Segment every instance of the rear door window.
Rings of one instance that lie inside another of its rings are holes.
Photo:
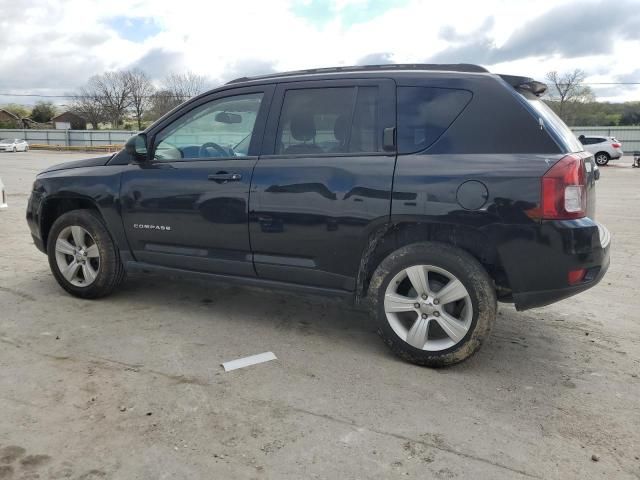
[[[399,87],[397,91],[398,113],[398,125],[397,140],[399,153],[414,153],[426,149],[436,141],[447,129],[464,109],[473,96],[468,90],[424,87]]]
[[[380,152],[380,140],[377,101],[379,96],[377,87],[362,86],[364,87],[342,87],[295,89],[286,91],[278,127],[276,149],[276,155],[315,155]]]

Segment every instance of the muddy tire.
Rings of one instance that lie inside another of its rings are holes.
[[[61,287],[74,296],[87,299],[94,299],[108,295],[121,284],[125,277],[125,270],[121,260],[119,251],[97,212],[90,210],[73,210],[62,215],[54,222],[48,235],[47,250],[51,271]]]
[[[479,262],[467,252],[443,243],[425,242],[408,245],[397,250],[380,262],[371,279],[367,297],[370,310],[377,324],[379,334],[394,353],[406,361],[423,366],[440,367],[458,363],[468,358],[476,352],[488,336],[496,317],[497,303],[493,281]]]

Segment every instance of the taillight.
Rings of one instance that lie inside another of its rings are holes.
[[[587,202],[585,186],[586,182],[584,160],[578,156],[568,154],[559,161],[543,176],[542,181],[541,203],[542,219],[557,220],[583,218],[586,214],[586,208]]]
[[[621,144],[619,143],[612,143],[612,148],[621,148]]]

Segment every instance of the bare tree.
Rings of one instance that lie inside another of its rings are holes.
[[[117,127],[121,124],[127,110],[132,105],[131,84],[129,73],[125,71],[115,71],[105,73],[91,77],[88,83],[88,88],[96,93],[104,111],[111,122],[113,127]]]
[[[147,111],[147,119],[156,120],[180,104],[181,102],[177,100],[173,93],[169,90],[160,90],[152,94],[150,100],[150,105]]]
[[[567,106],[573,103],[582,103],[594,101],[595,97],[590,87],[583,84],[587,74],[582,70],[577,69],[571,72],[559,73],[555,71],[548,72],[545,77],[552,84],[548,95],[552,101],[558,102],[558,113],[563,120],[567,121]]]
[[[106,117],[102,101],[98,93],[89,87],[85,87],[80,89],[78,93],[74,98],[70,106],[70,110],[85,118],[90,123],[91,123],[94,129],[98,129],[100,124],[106,119]]]
[[[164,81],[164,89],[169,91],[179,103],[181,103],[201,93],[205,90],[207,81],[205,77],[196,74],[192,72],[188,72],[180,74],[175,73],[167,76]]]
[[[155,89],[151,81],[145,73],[138,69],[126,72],[128,77],[130,93],[131,107],[137,121],[138,129],[142,130],[142,121],[143,117],[151,105],[151,97],[155,90]]]

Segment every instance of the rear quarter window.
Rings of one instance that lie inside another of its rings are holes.
[[[555,113],[545,102],[535,97],[525,97],[528,103],[533,109],[538,116],[544,123],[545,128],[553,132],[556,140],[560,145],[562,149],[565,153],[569,153],[583,151],[582,145],[573,132]]]
[[[466,90],[442,88],[422,87],[399,87],[397,91],[398,105],[398,125],[397,140],[399,153],[414,153],[424,150],[434,143],[449,127],[470,101],[472,97],[472,93]]]

